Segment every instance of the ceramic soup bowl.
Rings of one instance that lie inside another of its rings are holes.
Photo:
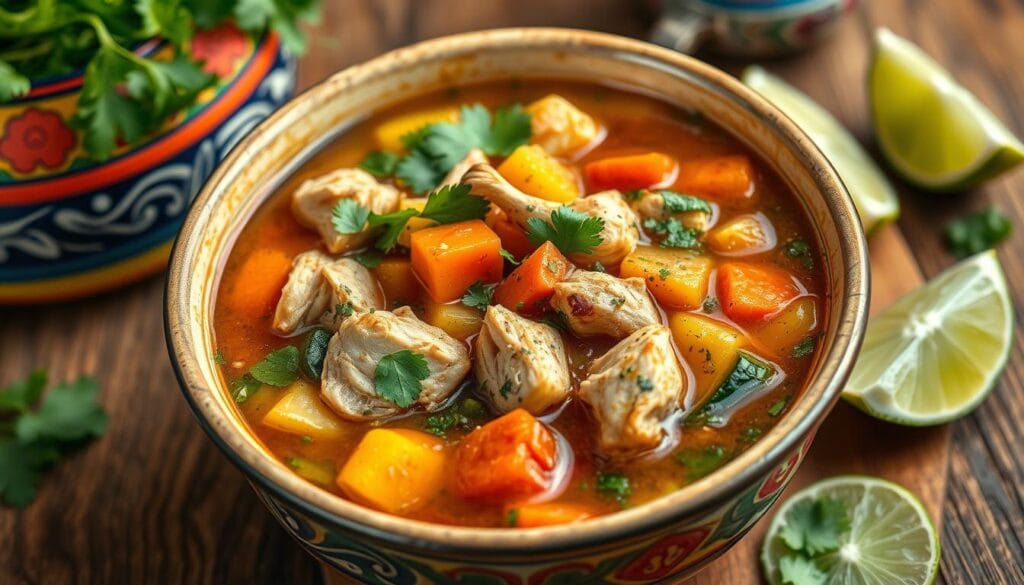
[[[185,397],[204,429],[246,475],[271,513],[314,556],[359,582],[387,584],[444,583],[544,584],[588,582],[631,583],[662,582],[688,575],[726,551],[764,515],[794,475],[816,431],[838,397],[859,346],[867,316],[868,280],[865,240],[852,203],[836,173],[810,140],[780,112],[728,75],[687,56],[638,41],[590,32],[549,29],[509,29],[466,34],[434,40],[396,51],[338,73],[281,108],[238,145],[205,185],[188,215],[173,252],[166,296],[166,324],[169,347]],[[511,77],[547,77],[584,80],[630,87],[703,114],[758,152],[789,186],[808,215],[823,253],[827,289],[824,334],[806,387],[786,416],[756,444],[713,474],[656,501],[578,524],[534,529],[485,529],[436,525],[387,515],[358,505],[315,487],[286,467],[251,434],[227,391],[215,364],[212,313],[220,272],[234,240],[253,212],[300,163],[351,124],[377,109],[422,93],[453,85]]]

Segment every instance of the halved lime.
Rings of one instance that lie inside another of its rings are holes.
[[[869,585],[897,583],[904,585],[927,585],[933,583],[938,571],[940,548],[937,532],[929,516],[917,498],[901,486],[881,479],[861,476],[841,476],[818,482],[791,496],[775,514],[762,549],[761,561],[764,574],[771,585],[783,585],[782,565],[811,567],[805,571],[817,573],[800,582],[815,582],[827,585]],[[824,500],[836,502],[846,509],[850,528],[842,534],[834,551],[817,554],[812,558],[789,548],[784,533],[806,519],[805,511],[809,505]]]
[[[879,227],[896,219],[899,214],[899,203],[895,191],[883,173],[863,148],[850,133],[833,115],[796,88],[758,66],[751,66],[744,71],[742,77],[743,82],[773,103],[802,128],[831,162],[851,194],[865,230],[869,234]]]
[[[851,403],[875,417],[906,425],[919,426],[939,424],[961,417],[975,408],[988,394],[1002,371],[1011,350],[1013,330],[1013,308],[1005,277],[994,251],[990,250],[958,263],[926,284],[903,297],[870,320],[861,352],[842,396]]]
[[[896,171],[909,181],[925,189],[940,191],[968,189],[1024,161],[1024,145],[972,93],[956,82],[946,70],[915,45],[884,28],[879,28],[876,33],[868,79],[869,97],[875,131],[883,153]]]

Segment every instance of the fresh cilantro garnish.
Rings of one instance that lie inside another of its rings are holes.
[[[364,228],[371,213],[369,210],[361,205],[356,200],[345,198],[338,201],[332,211],[332,223],[336,231],[341,234],[353,234],[361,232]]]
[[[380,178],[389,177],[395,173],[400,157],[393,153],[385,151],[370,151],[359,164],[360,168]]]
[[[568,255],[576,253],[587,254],[592,254],[592,248],[601,244],[603,238],[600,234],[604,227],[604,220],[599,217],[592,217],[564,205],[551,212],[550,222],[537,218],[531,218],[527,220],[528,228],[526,234],[530,242],[535,245],[540,245],[549,240],[564,254]]]
[[[30,91],[31,85],[29,79],[17,71],[9,64],[4,61],[0,60],[0,103],[10,101],[18,97],[24,96]]]
[[[375,387],[378,395],[402,408],[408,407],[418,399],[422,389],[421,382],[429,377],[430,373],[426,359],[421,354],[406,350],[401,350],[381,357],[375,370]]]
[[[702,305],[702,311],[709,314],[716,312],[719,308],[719,303],[716,298],[712,297],[707,297],[704,301]]]
[[[787,555],[780,558],[779,567],[782,585],[826,585],[827,581],[827,576],[817,565],[814,561],[803,556],[791,555]]]
[[[797,358],[801,358],[809,356],[815,351],[816,339],[814,336],[807,336],[795,345],[791,353],[792,357]]]
[[[718,445],[712,445],[701,449],[689,449],[680,451],[675,454],[675,460],[685,468],[685,473],[688,481],[693,482],[709,474],[720,466],[725,460],[726,452],[724,448]]]
[[[665,280],[671,275],[671,271],[667,268],[661,268],[658,272],[659,276],[661,280]]]
[[[688,227],[674,217],[663,219],[647,218],[643,223],[643,227],[650,232],[663,237],[660,246],[670,248],[693,249],[701,248],[699,237],[703,234],[702,230]]]
[[[243,403],[262,387],[263,384],[255,379],[247,373],[229,383],[229,390],[236,403]]]
[[[784,397],[779,399],[771,404],[768,409],[768,414],[773,417],[776,417],[783,412],[786,408],[790,399],[788,395]]]
[[[470,286],[464,295],[461,300],[464,305],[484,311],[491,303],[495,287],[486,285],[479,281],[477,281]]]
[[[308,333],[304,341],[301,356],[300,368],[303,374],[311,380],[319,382],[322,374],[323,363],[327,353],[327,348],[333,335],[331,331],[321,328],[315,328]],[[351,310],[351,303],[346,303],[349,307]]]
[[[352,258],[368,269],[372,269],[378,267],[382,262],[384,258],[383,254],[375,250],[369,250],[353,255]]]
[[[249,373],[255,380],[265,384],[277,387],[285,387],[295,382],[298,378],[300,353],[297,347],[289,345],[267,354],[262,360],[251,367]]]
[[[214,355],[214,361],[219,365],[226,365],[226,359],[221,351],[217,351]]]
[[[741,434],[741,439],[745,442],[751,443],[755,442],[760,438],[763,433],[762,429],[758,427],[751,426],[744,429],[744,430]]]
[[[995,208],[990,208],[983,211],[967,215],[949,222],[945,229],[945,237],[947,246],[954,255],[960,258],[979,253],[995,246],[1007,238],[1012,233],[1012,222]]]
[[[622,193],[623,198],[629,201],[637,201],[641,199],[645,194],[645,190],[638,189],[636,190],[626,191]]]
[[[597,477],[596,487],[597,491],[608,493],[614,496],[621,506],[625,507],[628,502],[628,498],[631,494],[629,478],[624,473],[610,473],[600,472]]]
[[[691,195],[679,193],[667,190],[663,190],[659,192],[662,197],[664,210],[670,213],[684,213],[697,211],[709,214],[713,213],[709,203],[702,198]]]
[[[811,556],[838,550],[842,536],[850,529],[850,518],[844,503],[832,497],[824,496],[811,500],[802,500],[795,503],[789,510],[779,535],[788,548],[796,552],[804,552]]]
[[[514,266],[517,266],[521,264],[521,261],[517,260],[513,254],[505,248],[500,248],[499,255],[510,263]]]
[[[424,424],[424,430],[439,437],[444,437],[449,430],[453,428],[469,429],[487,413],[480,402],[472,398],[466,398],[456,406],[447,410],[426,417]]]
[[[440,169],[430,156],[419,149],[413,150],[399,162],[396,168],[396,174],[414,193],[422,193],[434,188],[444,179],[448,171]]]
[[[814,265],[812,253],[810,246],[805,241],[798,239],[794,239],[787,243],[784,249],[787,256],[801,262],[807,270],[812,269]]]
[[[518,523],[518,509],[512,508],[507,511],[505,521],[506,525],[510,527],[515,527]]]
[[[512,380],[506,380],[500,388],[499,393],[503,399],[507,399],[513,387]]]
[[[408,220],[419,213],[416,209],[409,208],[382,215],[370,213],[368,220],[368,225],[372,228],[382,228],[381,234],[374,245],[377,249],[386,252],[392,250],[397,243],[400,236]]]
[[[654,390],[654,385],[651,379],[641,376],[637,376],[636,381],[637,385],[641,392],[648,392]]]
[[[348,301],[344,303],[336,304],[335,309],[335,314],[336,318],[339,317],[344,318],[352,315],[354,311],[354,307],[352,303]]]
[[[419,217],[432,220],[440,224],[455,223],[475,219],[481,219],[489,212],[490,204],[486,199],[471,194],[471,186],[467,184],[457,184],[455,185],[446,185],[431,193]]]
[[[540,321],[541,322],[563,333],[568,333],[570,329],[568,318],[564,312],[560,311],[555,311],[545,315]]]
[[[14,382],[0,390],[0,500],[7,505],[22,507],[30,503],[35,497],[35,491],[42,474],[61,454],[85,440],[101,436],[105,431],[108,420],[107,413],[96,403],[99,391],[96,381],[86,377],[56,386],[43,396],[47,378],[45,372],[37,370],[24,380]]]

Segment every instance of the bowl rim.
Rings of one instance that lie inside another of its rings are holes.
[[[869,281],[866,240],[851,198],[831,164],[803,131],[769,102],[721,70],[683,54],[619,35],[573,29],[519,27],[468,32],[432,39],[397,49],[343,70],[314,85],[276,111],[243,139],[219,166],[196,197],[174,245],[166,282],[164,310],[166,342],[176,377],[192,413],[216,445],[247,475],[257,488],[266,490],[309,516],[390,545],[494,559],[494,555],[554,554],[560,551],[617,546],[617,541],[660,529],[714,509],[768,474],[807,442],[838,399],[860,345],[867,320]],[[704,83],[723,97],[754,113],[814,175],[816,187],[840,236],[839,247],[844,265],[837,275],[845,284],[834,342],[822,357],[816,373],[782,419],[756,443],[708,477],[647,503],[578,524],[526,529],[459,527],[409,519],[373,510],[315,487],[245,440],[239,432],[218,432],[231,426],[226,412],[199,398],[203,393],[224,391],[206,386],[187,333],[192,314],[184,293],[191,285],[192,266],[187,266],[188,250],[203,240],[195,236],[200,211],[210,209],[217,187],[234,168],[245,164],[241,157],[267,131],[305,103],[326,99],[334,89],[408,68],[427,57],[434,59],[522,49],[608,52],[610,59],[642,59]]]

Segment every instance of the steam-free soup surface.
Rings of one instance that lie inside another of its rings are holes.
[[[671,493],[715,471],[762,438],[794,402],[806,382],[823,318],[821,262],[807,221],[791,193],[754,154],[707,119],[647,97],[607,87],[545,80],[519,80],[444,91],[385,109],[354,126],[304,164],[251,219],[231,253],[220,284],[213,327],[225,386],[255,435],[287,466],[324,490],[389,513],[444,524],[476,526],[538,526],[583,521]],[[448,188],[437,190],[449,170],[473,146],[484,147],[456,171]]]

